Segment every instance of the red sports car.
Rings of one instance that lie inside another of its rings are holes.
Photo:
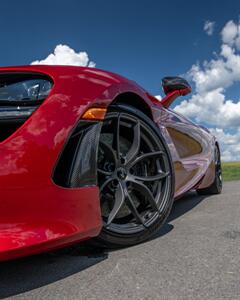
[[[217,140],[209,131],[171,110],[169,106],[176,97],[188,94],[192,90],[187,81],[179,77],[165,77],[162,82],[166,97],[159,101],[148,93],[134,82],[112,73],[92,68],[61,66],[41,66],[1,67],[0,70],[0,206],[0,260],[5,260],[49,250],[92,238],[99,244],[106,247],[116,247],[132,245],[147,240],[161,227],[168,216],[174,200],[190,190],[195,189],[201,194],[221,193],[222,186],[220,152]]]

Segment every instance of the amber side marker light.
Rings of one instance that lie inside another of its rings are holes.
[[[87,110],[83,115],[81,119],[90,120],[103,120],[105,116],[107,109],[105,108],[91,108]]]

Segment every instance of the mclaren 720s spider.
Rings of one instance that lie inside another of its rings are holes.
[[[192,92],[187,81],[179,77],[166,77],[161,81],[166,96],[160,101],[132,81],[118,75],[98,69],[72,66],[35,66],[7,67],[0,68],[0,204],[0,260],[6,260],[50,250],[89,239],[101,246],[113,248],[133,245],[145,241],[153,236],[164,223],[170,212],[174,200],[193,189],[202,194],[211,194],[220,193],[222,188],[220,151],[218,141],[207,129],[197,125],[169,108],[174,99]]]

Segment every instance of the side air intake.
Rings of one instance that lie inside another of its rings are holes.
[[[92,186],[97,184],[97,157],[99,140],[102,123],[100,122],[84,121],[80,121],[78,125],[70,137],[61,154],[53,174],[53,179],[56,184],[64,187],[71,188],[76,188],[86,186]]]

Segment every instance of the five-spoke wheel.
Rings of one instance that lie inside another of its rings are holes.
[[[166,146],[158,130],[153,122],[139,111],[121,105],[121,107],[112,108],[107,115],[103,124],[100,138],[98,160],[98,180],[100,191],[100,196],[103,224],[103,229],[99,237],[99,239],[109,246],[121,246],[135,244],[143,241],[149,238],[162,225],[170,210],[173,199],[174,181],[171,160]]]

